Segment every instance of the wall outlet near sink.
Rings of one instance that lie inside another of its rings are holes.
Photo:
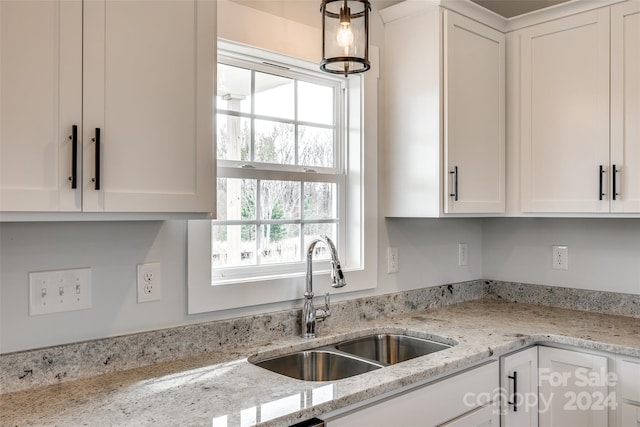
[[[155,301],[160,300],[162,295],[161,280],[161,267],[160,263],[137,264],[137,302],[140,303]]]
[[[554,245],[552,253],[552,268],[558,270],[568,270],[568,246]]]
[[[397,273],[399,268],[398,265],[398,248],[391,247],[387,247],[387,273],[389,274],[393,273]]]

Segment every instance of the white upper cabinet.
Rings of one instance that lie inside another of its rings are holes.
[[[505,37],[503,33],[452,12],[444,11],[444,126],[444,150],[446,170],[448,174],[444,181],[445,213],[503,213],[505,209]]]
[[[503,34],[456,13],[427,3],[403,2],[381,11],[385,26],[385,83],[387,146],[385,156],[387,160],[386,217],[433,217],[448,213],[480,214],[505,212],[505,125],[504,121],[505,81],[505,43]]]
[[[522,211],[527,212],[608,212],[607,175],[609,164],[609,16],[606,8],[548,22],[524,29],[521,34],[521,99]]]
[[[611,181],[611,212],[631,213],[640,213],[640,2],[632,1],[611,7],[611,167],[610,171]]]
[[[216,4],[209,1],[93,1],[2,2],[2,131],[1,150],[2,158],[1,211],[55,211],[78,210],[85,212],[210,212],[214,210],[215,173],[213,124],[216,58]],[[70,134],[76,125],[78,149],[74,157]],[[77,176],[76,189],[70,183],[74,168]]]
[[[81,185],[77,180],[81,171],[77,160],[74,169],[73,159],[78,160],[82,114],[82,1],[4,1],[0,1],[0,210],[43,211],[78,211],[81,207]],[[75,145],[71,139],[75,126]],[[74,144],[77,150],[73,155]]]
[[[636,2],[627,2],[608,8],[597,9],[529,27],[520,32],[521,46],[521,120],[520,127],[521,171],[521,210],[525,213],[640,213],[640,5]]]

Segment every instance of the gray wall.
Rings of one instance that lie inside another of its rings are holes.
[[[298,306],[300,302],[263,306],[192,316],[186,315],[186,225],[184,221],[150,222],[25,223],[0,224],[0,348],[3,353],[161,328]],[[496,219],[380,219],[379,236],[379,283],[375,291],[346,294],[337,299],[351,298],[481,278],[640,294],[640,219],[577,219],[500,218]],[[93,308],[89,310],[32,317],[28,316],[28,271],[91,266],[93,285]],[[158,302],[137,304],[135,287],[136,263],[159,261],[162,265],[163,299]],[[551,270],[551,248],[553,244],[569,245],[569,271]],[[399,273],[386,274],[386,248],[388,244],[399,249]],[[469,244],[469,266],[457,267],[457,246],[461,241]]]
[[[559,286],[565,287],[636,294],[640,294],[640,219],[578,218],[502,218],[485,220],[483,225],[482,248],[484,277],[492,279]],[[552,245],[564,245],[569,247],[569,271],[552,270]]]
[[[300,306],[300,301],[191,316],[186,314],[186,221],[142,222],[31,223],[0,223],[0,352],[4,353],[161,328],[273,310]],[[480,247],[481,243],[481,229],[479,220],[446,221],[393,220],[387,226],[380,220],[380,282],[376,291],[347,294],[336,299],[351,298],[374,293],[379,294],[481,277]],[[28,313],[28,272],[63,268],[92,267],[93,308],[89,310],[30,317]],[[161,262],[163,295],[162,301],[140,304],[136,300],[136,263]],[[391,244],[399,248],[400,272],[394,275],[386,275],[386,228]],[[458,241],[467,241],[470,247],[470,266],[463,268],[453,267]]]

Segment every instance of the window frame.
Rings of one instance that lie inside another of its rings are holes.
[[[378,49],[371,45],[370,50],[371,69],[366,74],[349,76],[345,81],[345,91],[349,101],[347,107],[345,154],[344,164],[346,169],[344,200],[346,229],[340,255],[348,285],[340,289],[332,289],[323,282],[329,283],[329,268],[326,262],[314,263],[315,292],[319,295],[330,290],[332,294],[359,291],[377,288],[377,227],[378,210],[377,197],[377,141]],[[211,220],[188,220],[187,225],[187,297],[188,313],[192,314],[282,303],[290,306],[303,297],[305,271],[285,272],[267,277],[243,277],[213,285],[211,274]],[[218,47],[225,52],[224,56],[237,55],[276,65],[285,65],[305,70],[317,70],[317,64],[233,42],[218,40]]]
[[[241,56],[236,53],[224,51],[218,53],[218,63],[234,67],[249,69],[252,73],[264,73],[292,79],[296,87],[300,81],[331,87],[334,93],[333,111],[333,124],[321,125],[300,120],[294,111],[294,118],[284,119],[257,114],[252,106],[249,112],[224,109],[217,109],[217,119],[222,115],[244,118],[250,120],[266,120],[292,124],[297,130],[297,126],[318,126],[332,129],[334,137],[333,167],[326,167],[297,164],[293,165],[259,162],[254,159],[240,160],[218,159],[218,177],[242,179],[291,181],[300,183],[317,182],[336,184],[338,190],[336,195],[337,209],[335,217],[331,219],[306,219],[302,213],[299,220],[267,220],[257,217],[253,220],[221,220],[218,225],[256,225],[256,250],[260,250],[260,236],[259,227],[264,224],[293,224],[300,225],[300,241],[304,242],[304,224],[336,224],[336,238],[335,243],[339,250],[344,246],[346,235],[344,220],[346,216],[346,173],[345,169],[346,113],[345,109],[348,102],[345,79],[337,76],[326,75],[290,64],[274,64],[263,61],[257,62],[254,57]],[[276,275],[293,274],[304,271],[306,263],[301,249],[300,260],[282,263],[261,263],[256,255],[256,265],[221,267],[212,270],[212,283],[217,286],[222,284],[271,277]],[[314,262],[314,268],[324,270],[329,269],[328,262]],[[255,156],[255,133],[250,137],[251,157]],[[298,136],[294,135],[295,141],[298,142]]]

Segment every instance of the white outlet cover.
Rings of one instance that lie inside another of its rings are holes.
[[[458,249],[458,265],[461,266],[467,266],[468,264],[468,244],[466,243],[460,243]]]
[[[161,275],[161,263],[146,263],[137,265],[137,303],[143,303],[161,300],[162,296]]]
[[[568,261],[569,263],[568,254],[568,247],[561,245],[554,245],[552,252],[552,268],[556,270],[568,270]]]
[[[388,274],[397,273],[399,269],[398,264],[398,249],[393,247],[388,247],[387,250],[387,272]]]

